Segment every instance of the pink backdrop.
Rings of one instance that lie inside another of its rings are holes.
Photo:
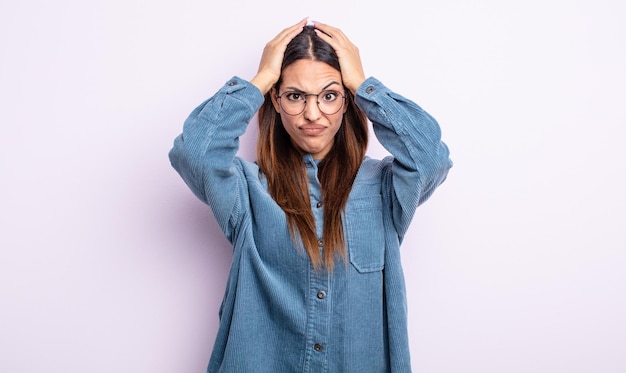
[[[366,72],[422,105],[440,121],[455,163],[448,180],[418,212],[403,249],[409,296],[411,350],[416,373],[626,372],[626,274],[624,130],[626,123],[626,4],[616,1],[534,0],[512,4],[493,0],[408,3],[394,0],[368,5],[362,1],[272,2],[233,1],[217,5],[206,1],[26,1],[3,2],[0,6],[0,119],[3,143],[0,149],[0,371],[9,373],[64,372],[202,373],[205,369],[216,331],[217,315],[230,260],[230,249],[207,209],[189,191],[171,167],[166,154],[189,112],[233,75],[252,78],[264,44],[282,28],[307,16],[341,27],[360,48]],[[253,157],[253,131],[243,139],[242,156]],[[385,156],[383,148],[373,142],[370,155]]]

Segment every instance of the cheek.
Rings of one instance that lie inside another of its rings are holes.
[[[343,112],[339,112],[341,113],[335,114],[332,116],[328,117],[329,121],[332,123],[334,127],[338,129],[342,124],[343,118]]]
[[[283,127],[284,127],[287,132],[291,135],[293,127],[295,126],[294,122],[293,117],[289,116],[286,115],[281,112],[280,115]]]

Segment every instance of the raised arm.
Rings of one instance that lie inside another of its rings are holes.
[[[390,186],[394,223],[400,236],[404,235],[417,207],[428,199],[434,191],[446,178],[449,170],[452,166],[447,145],[441,139],[441,130],[435,119],[414,102],[392,91],[374,78],[368,78],[357,91],[356,103],[366,114],[372,123],[377,139],[394,157],[385,175],[384,185]]]
[[[263,97],[257,88],[244,80],[234,76],[212,97],[201,104],[190,114],[184,124],[182,133],[174,141],[174,145],[169,154],[171,164],[195,195],[210,206],[219,225],[228,237],[231,226],[230,222],[233,212],[239,211],[243,179],[240,168],[234,160],[239,147],[239,138],[245,131],[249,122],[263,101]]]
[[[417,206],[427,199],[439,184],[445,180],[448,171],[452,164],[447,146],[441,141],[441,132],[437,121],[415,103],[391,91],[375,78],[366,79],[358,49],[340,29],[316,21],[315,25],[319,36],[334,48],[338,56],[344,85],[354,94],[357,105],[362,109],[373,124],[374,131],[379,141],[393,155],[393,161],[388,174],[392,204],[394,223],[399,234],[403,235],[408,227]]]
[[[182,133],[175,140],[169,155],[171,163],[195,195],[210,206],[218,223],[228,238],[242,210],[242,199],[246,198],[247,191],[240,163],[236,157],[239,146],[239,138],[245,131],[252,118],[264,101],[264,96],[279,79],[282,61],[286,47],[290,40],[302,30],[307,20],[303,20],[283,30],[273,39],[266,44],[262,55],[257,74],[249,82],[238,77],[233,77],[213,96],[197,107],[189,116],[184,124]]]

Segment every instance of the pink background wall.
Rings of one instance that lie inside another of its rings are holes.
[[[264,44],[283,28],[306,16],[338,26],[360,47],[366,72],[422,105],[440,121],[455,164],[447,182],[418,212],[402,250],[408,285],[413,368],[420,373],[626,372],[626,238],[625,155],[623,144],[626,133],[626,4],[622,1],[533,0],[513,3],[492,0],[407,2],[396,0],[368,3],[361,1],[274,2],[142,1],[25,0],[0,3],[0,177],[0,373],[63,372],[199,373],[205,370],[216,330],[217,316],[230,259],[230,249],[205,206],[195,199],[169,164],[167,154],[188,113],[233,75],[252,78]],[[253,131],[243,139],[242,156],[253,157]],[[371,155],[386,155],[379,145],[372,143]]]

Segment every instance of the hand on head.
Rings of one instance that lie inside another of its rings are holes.
[[[318,36],[332,46],[338,56],[341,69],[343,84],[354,94],[365,79],[365,75],[363,69],[358,48],[352,43],[340,29],[321,23],[315,21],[314,25],[316,29]]]
[[[306,18],[296,24],[281,31],[275,38],[271,40],[265,45],[257,74],[250,82],[258,87],[264,95],[266,94],[278,80],[280,77],[282,62],[285,50],[288,44],[294,37],[300,33],[307,22]]]
[[[350,41],[340,29],[318,22],[312,23],[316,29],[318,36],[329,44],[335,51],[339,59],[343,83],[353,94],[357,89],[365,79],[365,75],[362,66],[358,48],[353,44]],[[302,31],[303,27],[307,25],[307,17],[299,22],[281,31],[275,38],[271,40],[265,45],[257,73],[251,82],[260,89],[263,94],[267,93],[280,78],[282,62],[286,48],[290,41]]]

